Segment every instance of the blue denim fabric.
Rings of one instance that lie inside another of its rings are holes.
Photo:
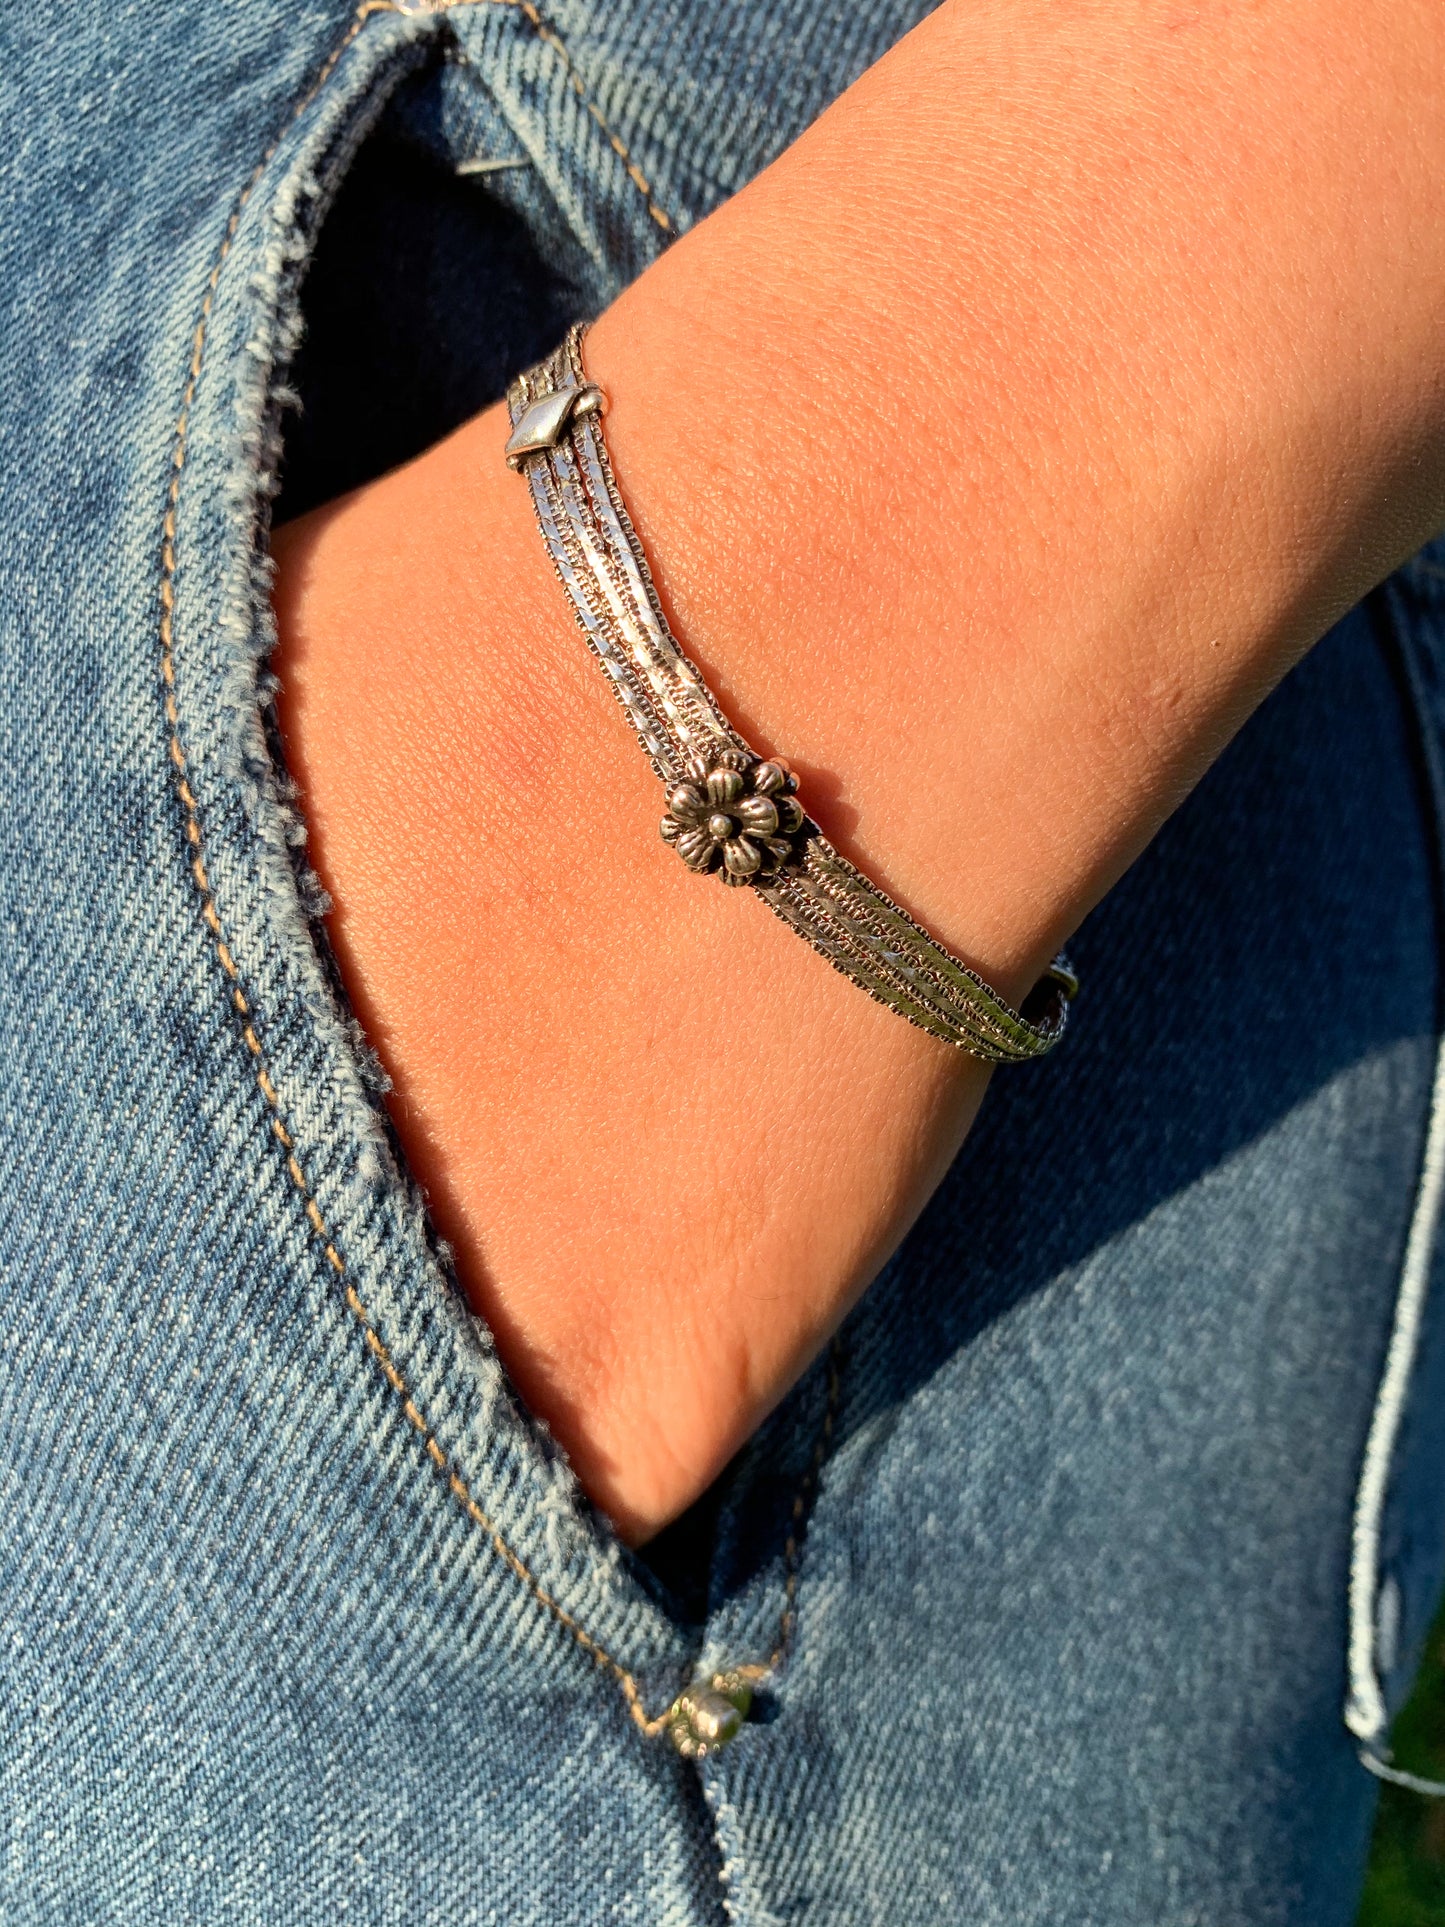
[[[285,506],[303,507],[440,433],[767,161],[915,17],[881,5],[469,4],[427,11],[319,0],[131,3],[1,19],[0,728],[6,855],[0,874],[0,1907],[5,1922],[744,1923],[1325,1927],[1351,1919],[1373,1800],[1356,1744],[1380,1753],[1438,1591],[1445,1544],[1445,1340],[1428,1292],[1440,1174],[1439,773],[1445,734],[1445,546],[1427,552],[1337,629],[1265,707],[1076,943],[1087,988],[1066,1046],[1043,1066],[998,1077],[980,1125],[919,1226],[841,1336],[705,1500],[645,1561],[619,1549],[507,1386],[486,1332],[463,1308],[384,1128],[365,1047],[334,991],[291,795],[268,742],[266,519],[277,488],[287,379],[308,403],[287,437]],[[735,1745],[696,1769],[643,1727],[698,1669],[774,1659],[772,1677]]]

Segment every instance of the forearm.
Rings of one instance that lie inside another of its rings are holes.
[[[1320,5],[1296,22],[1269,8],[1199,17],[1158,7],[946,6],[859,84],[775,167],[652,268],[588,336],[589,368],[613,396],[608,440],[679,631],[749,738],[792,759],[823,828],[942,936],[1016,997],[1298,651],[1443,519],[1445,232],[1434,211],[1445,169],[1445,32],[1436,7]],[[918,1210],[982,1097],[984,1070],[881,1012],[746,899],[691,878],[657,841],[658,790],[566,612],[493,410],[411,466],[289,534],[280,546],[285,724],[306,792],[349,986],[396,1079],[398,1125],[522,1390],[558,1430],[593,1493],[637,1536],[685,1504],[803,1364]]]
[[[625,295],[592,333],[588,362],[616,399],[608,436],[684,633],[766,737],[839,780],[864,850],[910,900],[992,965],[1037,964],[1123,868],[1248,711],[1302,649],[1445,519],[1445,14],[1434,4],[1196,9],[1149,4],[1023,5],[944,6],[757,182]]]

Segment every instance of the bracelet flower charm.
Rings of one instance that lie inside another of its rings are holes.
[[[796,798],[797,779],[780,762],[756,760],[739,751],[726,749],[688,758],[687,780],[676,785],[667,796],[668,812],[659,826],[663,839],[672,844],[689,868],[702,874],[713,869],[721,859],[723,881],[740,886],[777,873],[795,854],[794,840],[806,817]]]
[[[616,484],[603,427],[605,397],[583,367],[581,326],[574,326],[554,354],[513,382],[508,394],[511,431],[505,457],[527,480],[542,537],[585,637],[651,766],[667,786],[661,835],[693,872],[718,874],[731,886],[755,884],[760,901],[827,962],[879,1003],[936,1039],[989,1061],[1022,1061],[1047,1053],[1060,1038],[1077,982],[1062,956],[1055,959],[1018,1011],[828,842],[822,827],[805,814],[787,763],[760,755],[733,728],[664,616],[646,554]],[[680,1743],[714,1746],[724,1713],[714,1706],[672,1729]]]

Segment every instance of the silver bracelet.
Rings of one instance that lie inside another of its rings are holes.
[[[661,834],[690,868],[750,889],[830,963],[879,1001],[917,1026],[978,1057],[1013,1062],[1042,1055],[1059,1040],[1077,981],[1063,956],[1056,958],[1019,1013],[834,849],[796,799],[797,781],[782,759],[759,756],[731,726],[663,616],[645,556],[616,486],[601,427],[605,398],[583,371],[580,327],[574,327],[558,351],[514,382],[508,393],[512,430],[505,452],[509,465],[527,475],[544,540],[585,635],[667,793]]]

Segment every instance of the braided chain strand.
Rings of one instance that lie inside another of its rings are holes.
[[[601,429],[602,395],[586,378],[581,355],[582,328],[576,326],[553,355],[513,383],[508,395],[513,432],[507,459],[527,475],[542,536],[589,647],[597,657],[655,772],[669,790],[669,809],[696,810],[709,771],[739,772],[722,780],[737,790],[766,777],[772,810],[745,803],[764,824],[798,823],[784,838],[755,835],[736,867],[751,861],[754,873],[740,876],[722,844],[727,882],[746,882],[791,929],[877,1001],[931,1034],[973,1055],[994,1061],[1020,1061],[1044,1055],[1060,1038],[1077,981],[1060,955],[1027,1002],[1040,1008],[1038,1017],[1024,1017],[833,848],[816,823],[789,800],[796,783],[777,759],[763,759],[733,728],[665,620],[645,555],[620,495]],[[697,868],[717,854],[703,834],[664,819],[664,830]],[[771,853],[758,869],[759,842]]]

